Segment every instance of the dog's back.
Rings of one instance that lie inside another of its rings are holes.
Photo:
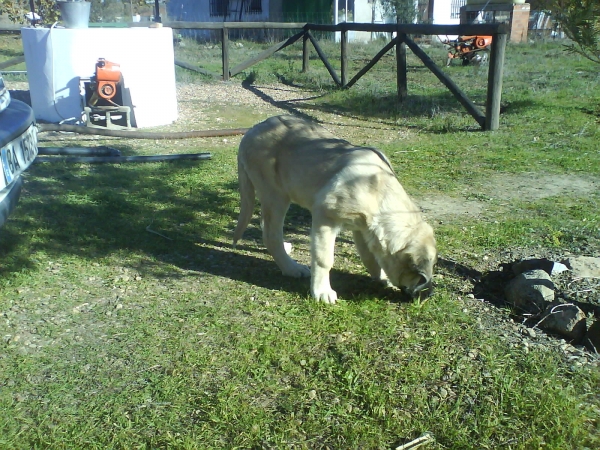
[[[383,173],[394,175],[388,159],[377,149],[354,146],[347,141],[336,137],[324,128],[309,121],[291,116],[276,116],[256,125],[241,140],[238,156],[238,170],[245,172],[256,189],[259,198],[269,194],[261,189],[275,189],[286,193],[292,202],[308,209],[312,208],[315,197],[320,190],[334,179],[339,179],[343,171],[354,171],[354,175],[360,174],[366,176]]]

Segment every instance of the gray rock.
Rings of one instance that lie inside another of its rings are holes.
[[[586,334],[586,316],[584,312],[574,304],[562,304],[558,302],[554,302],[547,307],[541,320],[538,324],[539,327],[547,331],[555,333],[565,337],[574,342],[580,342]]]
[[[518,275],[528,271],[537,270],[543,270],[550,275],[551,275],[554,263],[554,262],[545,258],[540,259],[532,259],[522,260],[514,263],[511,268],[514,274]]]
[[[554,301],[554,285],[548,273],[543,270],[530,270],[517,275],[505,288],[505,295],[507,301],[522,312],[534,314],[541,314],[551,302]]]
[[[596,278],[600,277],[600,258],[596,257],[582,256],[575,256],[573,257],[569,257],[565,262],[566,265],[571,268],[573,273],[573,277],[578,278]]]
[[[523,260],[516,262],[512,264],[511,268],[514,274],[517,275],[527,271],[536,270],[543,270],[550,275],[555,275],[570,269],[562,263],[549,260],[546,258],[542,258],[540,259],[533,259]]]

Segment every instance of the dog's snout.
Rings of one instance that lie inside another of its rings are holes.
[[[431,280],[426,277],[427,276],[421,275],[418,283],[414,290],[417,291],[421,291],[431,285]]]
[[[433,294],[433,284],[431,280],[426,280],[425,277],[421,277],[422,283],[418,284],[415,288],[411,289],[405,289],[405,291],[411,298],[416,299],[422,300],[427,298]]]
[[[413,297],[423,300],[429,297],[433,294],[434,289],[433,285],[431,281],[429,281],[423,287],[419,286],[415,292],[415,296]]]

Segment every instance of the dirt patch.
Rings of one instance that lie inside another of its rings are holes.
[[[482,187],[484,192],[491,196],[506,200],[512,200],[533,201],[550,197],[564,195],[568,195],[578,197],[583,197],[600,192],[600,185],[599,181],[590,177],[586,177],[569,174],[551,174],[523,173],[521,174],[500,174],[490,178]]]
[[[557,196],[586,197],[600,192],[600,183],[594,178],[568,174],[549,174],[523,173],[521,174],[497,174],[487,179],[476,191],[482,196],[497,201],[517,201],[530,202]],[[491,205],[487,202],[444,195],[417,197],[416,200],[428,217],[435,219],[442,219],[454,216],[469,216],[476,217],[482,215]]]
[[[454,216],[470,216],[475,217],[480,215],[485,210],[485,203],[474,200],[468,200],[452,197],[445,195],[437,195],[418,198],[417,196],[416,201],[426,215],[430,219],[442,219]]]

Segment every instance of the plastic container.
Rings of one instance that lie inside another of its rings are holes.
[[[63,25],[67,28],[75,29],[88,28],[91,8],[91,2],[83,1],[56,1],[57,4],[61,13]]]

